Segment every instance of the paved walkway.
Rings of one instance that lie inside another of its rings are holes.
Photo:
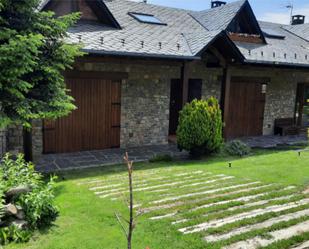
[[[252,137],[242,138],[241,140],[247,144],[252,148],[274,148],[280,146],[287,146],[298,145],[304,143],[308,143],[308,137],[305,135],[299,135],[297,136],[268,136]]]
[[[169,145],[151,146],[147,146],[141,147],[131,148],[127,150],[123,149],[109,149],[98,151],[86,151],[73,153],[57,154],[49,154],[43,155],[37,165],[37,170],[44,172],[50,172],[67,170],[88,168],[102,166],[114,165],[123,163],[123,157],[126,151],[128,152],[131,160],[138,162],[147,161],[157,155],[169,155],[175,158],[186,158],[188,154],[185,152],[181,152],[178,150],[176,145],[170,144]]]
[[[108,150],[94,151],[87,151],[74,153],[58,154],[43,155],[37,165],[37,170],[44,172],[64,171],[65,170],[79,169],[103,166],[119,164],[123,163],[123,157],[126,150],[124,149],[106,149]],[[128,149],[128,152],[131,159],[137,162],[147,161],[157,155],[169,155],[175,158],[188,158],[188,154],[185,152],[180,152],[175,144],[168,144],[170,145],[151,146],[137,147]],[[308,142],[308,138],[305,136],[288,136],[284,137],[278,136],[264,136],[262,137],[253,137],[241,139],[251,147],[256,148],[274,148],[281,145],[293,145],[301,143]]]

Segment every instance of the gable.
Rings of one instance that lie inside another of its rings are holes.
[[[238,12],[227,27],[225,31],[229,32],[230,38],[234,41],[244,42],[251,43],[266,43],[266,41],[263,33],[256,18],[250,5],[249,2],[246,1],[242,7],[240,8]]]
[[[117,21],[113,16],[106,6],[102,0],[70,0],[66,1],[58,0],[50,0],[48,1],[44,0],[44,3],[41,4],[41,10],[47,11],[51,11],[55,12],[56,16],[61,16],[75,12],[81,12],[81,20],[86,21],[94,21],[102,23],[116,28],[121,28]]]

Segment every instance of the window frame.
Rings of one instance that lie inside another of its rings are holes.
[[[139,22],[142,23],[150,24],[155,25],[167,26],[167,23],[162,22],[161,20],[154,15],[150,14],[143,13],[137,12],[128,12],[128,15],[132,17]],[[159,21],[157,22],[155,22],[142,20],[136,15],[139,15],[147,17],[152,17]]]

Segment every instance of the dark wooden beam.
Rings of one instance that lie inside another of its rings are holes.
[[[89,79],[94,79],[98,78],[100,79],[119,80],[128,79],[128,73],[124,72],[110,72],[92,71],[85,71],[72,70],[64,72],[64,76],[67,78]]]
[[[226,128],[228,124],[227,123],[229,115],[230,98],[231,80],[231,71],[229,67],[226,67],[225,71],[224,88],[224,92],[223,96],[224,98],[223,102],[224,104],[223,117],[223,121],[225,124],[224,133],[224,137],[226,137]]]
[[[81,57],[76,60],[76,64],[81,63],[115,63],[124,65],[128,64],[132,65],[133,64],[138,65],[142,64],[143,65],[163,65],[179,67],[183,65],[183,62],[178,60],[168,60],[153,58],[140,58],[128,57],[122,56],[124,57],[108,56],[101,56],[88,55]]]
[[[184,62],[182,67],[181,70],[181,83],[183,87],[183,99],[182,97],[183,102],[183,106],[188,102],[188,98],[189,84],[189,62]]]
[[[219,60],[220,61],[220,65],[223,67],[226,67],[227,63],[225,58],[215,47],[211,46],[210,45],[209,49]]]

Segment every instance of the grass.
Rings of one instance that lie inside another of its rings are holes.
[[[33,238],[28,244],[12,244],[5,247],[5,249],[119,249],[126,248],[124,237],[114,215],[115,210],[127,214],[127,208],[118,195],[113,195],[106,198],[98,198],[89,188],[89,184],[77,184],[101,178],[105,183],[118,184],[126,180],[125,165],[111,167],[69,172],[60,175],[57,185],[57,195],[56,202],[60,209],[60,216],[50,230],[37,232]],[[261,181],[257,186],[273,183],[278,184],[264,189],[274,190],[274,193],[252,200],[252,202],[293,193],[299,193],[309,185],[309,152],[305,152],[299,157],[297,152],[293,150],[271,151],[256,150],[252,156],[244,158],[233,158],[225,156],[214,156],[198,161],[141,163],[135,164],[135,176],[140,180],[139,187],[171,183],[186,176],[175,176],[176,174],[189,173],[195,171],[211,172],[215,174],[225,174],[236,178],[224,181],[216,188],[223,187],[229,183],[237,185],[248,182]],[[225,191],[221,191],[219,196],[201,195],[198,200],[193,197],[181,199],[190,202],[177,206],[145,214],[139,218],[133,241],[133,249],[143,249],[148,246],[152,249],[199,249],[206,248],[215,249],[225,245],[258,235],[267,236],[267,232],[290,226],[290,225],[308,219],[308,217],[299,218],[288,222],[283,222],[266,229],[262,229],[235,236],[219,243],[207,244],[201,239],[208,234],[220,234],[248,224],[252,224],[293,211],[309,208],[308,205],[276,213],[270,213],[199,233],[184,235],[177,230],[182,225],[170,226],[174,218],[150,221],[149,217],[166,213],[177,212],[177,219],[182,217],[197,219],[191,224],[197,224],[196,220],[206,221],[225,217],[242,212],[242,210],[228,211],[223,211],[229,207],[242,206],[244,202],[238,202],[201,209],[191,214],[185,213],[191,208],[202,205],[260,193],[259,189],[230,195]],[[136,192],[136,202],[143,202],[145,208],[154,206],[151,201],[158,200],[197,191],[208,191],[211,187],[195,185],[187,188],[181,188],[181,185],[177,185],[170,191],[155,191],[161,188]],[[309,240],[308,234],[304,234],[285,241],[279,242],[268,248],[285,248],[300,241]],[[198,174],[192,179],[188,177],[185,184],[196,184],[202,176]],[[271,204],[286,203],[291,199],[283,201],[273,201],[258,208],[262,208]],[[295,190],[283,191],[283,188],[292,185],[296,186]],[[258,207],[251,207],[243,210],[248,211]],[[245,186],[236,190],[246,190]],[[108,188],[97,191],[109,190],[114,188]],[[154,179],[158,177],[165,177],[163,179]],[[228,167],[230,161],[233,167]],[[115,196],[118,200],[112,201]],[[93,183],[92,187],[98,185]],[[205,217],[201,215],[209,214]]]

